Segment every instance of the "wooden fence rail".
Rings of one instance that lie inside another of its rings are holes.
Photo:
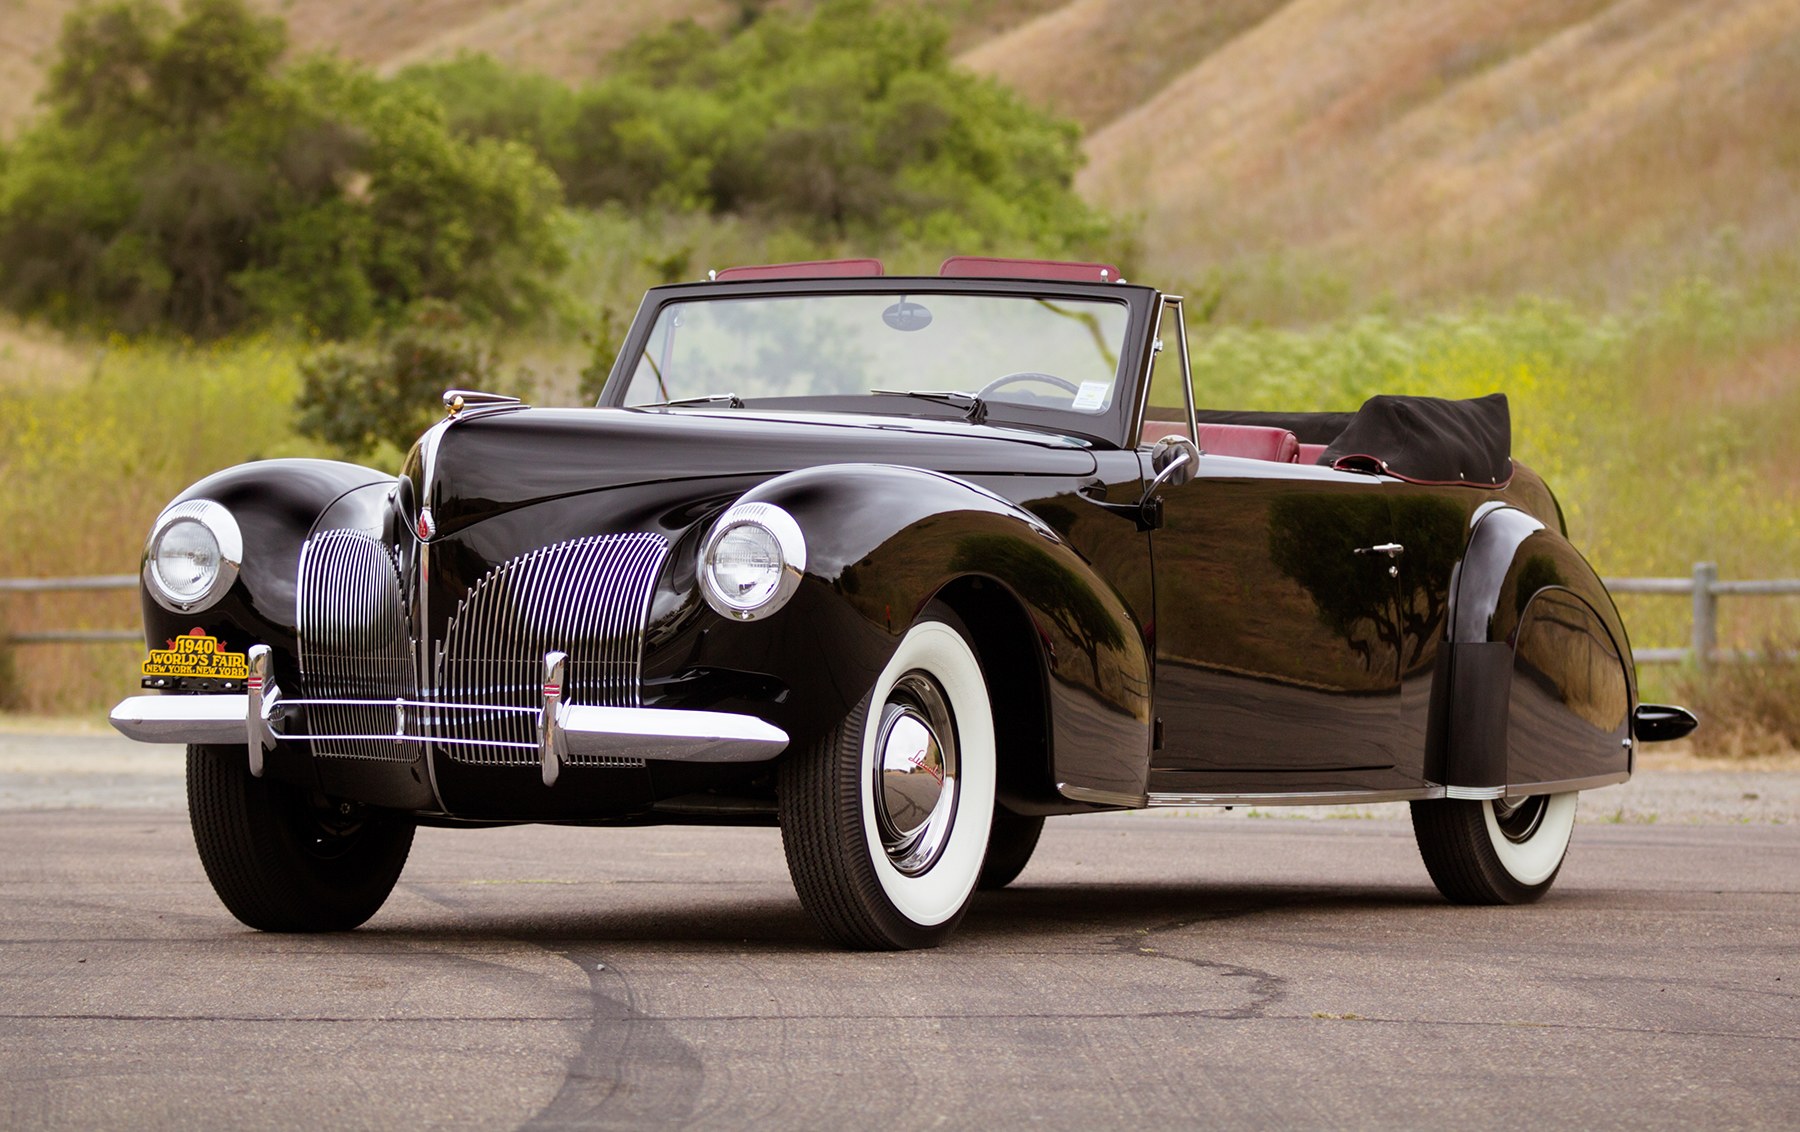
[[[0,579],[0,594],[119,590],[135,589],[139,582],[137,575],[105,575],[84,577],[25,578]],[[0,645],[136,642],[143,639],[142,630],[51,630],[49,631],[12,633],[0,638]]]
[[[1777,596],[1800,595],[1800,579],[1720,581],[1715,562],[1696,562],[1689,578],[1618,578],[1605,580],[1608,590],[1615,594],[1692,595],[1691,644],[1685,648],[1649,648],[1632,650],[1636,663],[1685,663],[1691,658],[1702,668],[1721,660],[1737,660],[1756,655],[1737,651],[1721,651],[1717,644],[1717,603],[1720,596]]]
[[[1752,655],[1734,651],[1721,651],[1717,644],[1717,601],[1721,596],[1800,596],[1800,579],[1720,581],[1715,563],[1697,562],[1690,577],[1618,578],[1604,580],[1610,592],[1617,594],[1692,595],[1691,645],[1683,648],[1634,648],[1633,659],[1640,664],[1684,663],[1691,657],[1702,666]],[[0,594],[134,589],[140,581],[136,575],[109,575],[85,577],[0,579]],[[142,639],[139,630],[53,630],[14,633],[0,639],[2,645],[130,642]]]

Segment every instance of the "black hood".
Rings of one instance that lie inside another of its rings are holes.
[[[437,530],[445,534],[476,520],[546,500],[628,485],[726,477],[766,478],[802,468],[839,463],[876,463],[915,467],[961,476],[1034,475],[1077,477],[1092,474],[1097,464],[1085,440],[953,420],[823,414],[772,413],[756,410],[521,409],[477,414],[437,426],[416,445],[404,469],[416,498],[431,506]]]

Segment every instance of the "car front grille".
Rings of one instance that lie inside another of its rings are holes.
[[[586,538],[555,544],[499,565],[472,585],[450,620],[437,668],[438,695],[447,702],[500,708],[529,707],[533,712],[448,713],[439,734],[460,741],[448,748],[452,759],[482,764],[537,763],[536,710],[541,702],[544,655],[553,650],[568,654],[563,695],[566,702],[604,706],[639,707],[643,636],[652,589],[669,547],[657,534],[632,533]],[[574,765],[641,765],[641,761],[591,757],[570,759]],[[529,750],[507,744],[527,743]]]
[[[472,584],[451,615],[441,645],[433,652],[432,685],[419,694],[417,641],[409,632],[402,570],[388,547],[360,531],[336,530],[315,535],[302,550],[299,583],[299,657],[308,730],[315,755],[410,760],[421,741],[437,745],[456,761],[491,766],[538,766],[537,722],[546,652],[567,653],[563,701],[598,706],[639,707],[643,640],[653,586],[669,550],[665,538],[647,532],[596,536],[556,543],[499,564]],[[575,755],[572,765],[639,766],[642,760]]]

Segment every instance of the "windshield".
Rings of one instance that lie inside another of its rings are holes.
[[[632,407],[702,399],[754,401],[771,399],[858,396],[882,392],[957,391],[992,405],[1016,403],[1100,414],[1112,406],[1129,311],[1122,301],[1000,295],[886,293],[738,297],[669,303],[659,313],[626,391],[625,404]],[[899,406],[883,404],[879,411],[899,411]]]

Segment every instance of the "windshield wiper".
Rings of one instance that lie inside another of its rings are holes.
[[[984,401],[977,395],[958,390],[909,390],[871,389],[871,393],[879,395],[905,396],[947,405],[965,410],[965,418],[975,424],[984,423],[987,418],[987,408]]]
[[[675,399],[645,405],[640,407],[676,407],[725,402],[733,409],[746,407],[744,401],[734,393],[719,394]]]

